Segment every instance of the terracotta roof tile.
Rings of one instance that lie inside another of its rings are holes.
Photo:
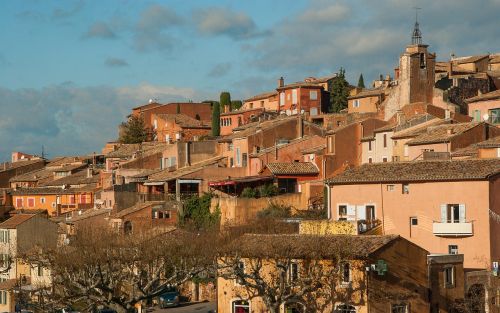
[[[174,122],[178,125],[184,128],[210,128],[210,126],[205,124],[201,121],[190,117],[184,114],[156,114],[157,117],[166,121]]]
[[[500,89],[495,91],[494,91],[480,95],[470,98],[465,100],[466,103],[471,103],[480,101],[484,101],[491,100],[500,99]]]
[[[467,160],[450,160],[403,162],[375,163],[369,164],[365,164],[359,167],[349,169],[342,173],[327,180],[328,184],[357,184],[393,182],[448,181],[479,180],[485,180],[490,176],[500,173],[500,159],[469,159]]]
[[[356,99],[360,98],[377,96],[385,94],[385,90],[380,88],[378,89],[367,89],[362,91],[355,95],[348,97],[348,99]]]
[[[116,213],[113,217],[118,218],[122,218],[127,215],[134,213],[146,208],[158,205],[162,205],[165,204],[165,201],[150,201],[142,203],[137,203],[131,207],[127,208]]]
[[[253,101],[262,99],[266,99],[272,96],[276,96],[277,94],[277,92],[275,91],[270,91],[272,92],[267,92],[256,95],[249,98],[245,100],[244,101],[244,102]]]
[[[35,214],[17,214],[12,216],[12,217],[0,224],[0,229],[14,229],[21,224],[25,222],[35,216]]]
[[[217,164],[228,157],[222,156],[218,156],[196,163],[194,163],[190,166],[181,168],[173,171],[169,169],[162,170],[154,173],[148,176],[147,182],[160,182],[169,181],[198,171],[208,166],[213,166]]]
[[[328,259],[334,257],[338,257],[339,253],[344,253],[346,257],[359,258],[364,258],[384,247],[400,237],[397,235],[386,235],[382,236],[368,235],[363,236],[349,235],[327,235],[323,236],[317,235],[293,234],[245,234],[232,242],[227,246],[227,254],[238,253],[245,257],[258,257],[271,258],[287,256],[299,259],[313,258],[320,259]]]
[[[491,148],[500,147],[500,136],[496,136],[498,137],[491,138],[485,141],[480,142],[476,144],[479,148]]]
[[[319,171],[315,164],[311,162],[291,162],[289,163],[268,163],[266,166],[272,174],[277,175],[297,175],[314,174],[318,174]]]
[[[454,137],[467,131],[481,124],[481,122],[471,122],[467,123],[450,124],[428,127],[426,131],[421,133],[416,137],[407,142],[408,145],[417,145],[435,143],[447,142]]]
[[[461,58],[453,59],[452,62],[458,64],[473,63],[483,59],[489,57],[489,55],[478,55],[474,56],[464,57]]]

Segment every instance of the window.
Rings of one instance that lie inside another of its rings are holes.
[[[82,204],[86,204],[86,196],[85,194],[81,194],[80,197],[80,203]]]
[[[455,273],[453,265],[445,268],[443,273],[444,275],[444,280],[445,288],[449,288],[454,287],[454,282],[455,278],[454,275]]]
[[[404,147],[404,156],[407,157],[409,156],[409,147],[410,146],[406,145]]]
[[[449,254],[458,254],[458,245],[449,245],[448,248]]]
[[[234,160],[232,157],[228,160],[230,161],[229,164],[230,167],[234,167]]]
[[[383,147],[386,148],[387,146],[387,134],[383,134]]]
[[[317,100],[317,91],[315,90],[311,90],[310,93],[310,100]]]
[[[346,216],[347,214],[347,205],[339,205],[338,208],[338,215],[341,216]]]
[[[385,163],[388,161],[387,157],[385,157],[381,160]]]
[[[410,217],[410,225],[413,226],[417,226],[418,224],[418,218],[416,217]]]
[[[298,278],[298,264],[294,262],[291,262],[288,271],[288,278],[290,282],[296,281]]]
[[[21,198],[16,198],[16,208],[21,208],[23,205],[23,199]]]
[[[394,140],[393,143],[394,146],[397,146],[398,141],[396,140]]]
[[[391,313],[406,313],[408,312],[408,308],[407,304],[399,303],[401,304],[392,304],[391,307]]]
[[[157,123],[158,125],[156,118],[153,122],[153,128],[156,129],[157,129]]]
[[[242,156],[242,167],[246,167],[247,165],[247,153],[243,153]]]
[[[282,92],[280,94],[280,99],[279,103],[280,101],[280,106],[284,106],[285,104],[285,94],[286,93]]]
[[[238,146],[236,149],[236,164],[237,166],[241,166],[241,160],[240,149]]]
[[[386,186],[388,192],[389,191],[394,191],[395,189],[395,185],[391,185],[393,184],[389,185]]]
[[[4,304],[3,305],[7,304],[7,292],[5,291],[1,291],[0,294],[0,304]]]
[[[168,143],[172,142],[170,140],[170,136],[171,135],[167,134],[165,136],[165,141]]]
[[[500,108],[496,108],[496,109],[489,110],[489,114],[490,120],[492,124],[500,124]]]
[[[444,223],[465,223],[465,215],[466,213],[464,204],[445,204],[441,205],[441,222]]]
[[[474,110],[473,117],[474,121],[476,122],[480,122],[481,120],[481,114],[480,110]]]
[[[6,268],[7,266],[8,268],[9,262],[9,255],[7,254],[0,254],[0,267]]]
[[[368,163],[372,163],[372,158],[370,158],[372,157],[368,158]]]
[[[355,108],[359,108],[360,104],[359,99],[355,99],[353,102],[353,107]]]
[[[9,230],[0,230],[0,242],[3,243],[9,243],[10,241],[10,235]]]
[[[342,284],[349,284],[351,281],[351,275],[350,264],[348,263],[342,263],[341,266]]]
[[[33,198],[28,198],[28,207],[34,207],[35,205],[35,199]]]
[[[233,151],[233,143],[231,142],[229,143],[228,144],[228,151]]]
[[[260,101],[260,107],[264,107],[264,101]]]
[[[354,306],[349,305],[345,304],[342,304],[337,306],[335,312],[338,313],[356,313],[356,310]]]
[[[232,301],[232,313],[250,313],[250,305],[249,301],[242,300]]]
[[[409,194],[409,184],[407,183],[403,183],[402,186],[402,193],[405,194]]]
[[[420,67],[421,69],[425,69],[426,67],[426,60],[425,53],[420,53]]]
[[[43,277],[43,267],[40,265],[38,265],[37,268],[37,276],[41,277],[42,275]]]
[[[46,200],[44,197],[41,197],[40,200],[40,204],[45,204]]]
[[[329,136],[328,139],[328,152],[332,154],[335,154],[335,136],[333,135],[334,136]]]
[[[175,155],[174,157],[173,155],[171,158],[170,156],[169,162],[170,160],[169,164],[170,168],[172,166],[175,166],[177,164],[176,159]]]
[[[69,203],[71,204],[75,204],[75,196],[74,195],[70,195],[69,198]]]
[[[393,162],[399,162],[400,161],[400,157],[398,156],[393,156],[392,159]]]
[[[297,99],[298,101],[297,97],[298,99],[298,91],[297,89],[293,89],[292,92],[292,104],[296,104],[298,103]]]
[[[372,141],[370,141],[372,140],[368,141],[368,151],[372,151]]]

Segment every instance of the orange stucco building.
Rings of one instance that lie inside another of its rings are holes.
[[[349,170],[328,180],[330,188],[329,203],[330,218],[334,220],[363,221],[380,220],[384,234],[398,234],[433,253],[461,253],[465,256],[464,266],[468,268],[490,268],[491,262],[500,260],[500,249],[497,243],[500,239],[500,159],[472,159],[470,160],[438,161],[425,161],[390,163],[366,164]]]

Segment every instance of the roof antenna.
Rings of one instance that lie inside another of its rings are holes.
[[[415,11],[416,17],[414,28],[412,36],[412,45],[418,45],[422,44],[422,36],[421,32],[419,28],[418,17],[418,10],[420,10],[422,9],[418,7],[414,7]]]

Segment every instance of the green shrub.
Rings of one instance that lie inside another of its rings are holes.
[[[277,195],[278,193],[278,187],[273,184],[267,184],[259,187],[258,189],[260,197],[272,197]]]
[[[242,198],[256,198],[257,196],[257,191],[253,188],[249,187],[245,187],[242,192],[241,195]]]

